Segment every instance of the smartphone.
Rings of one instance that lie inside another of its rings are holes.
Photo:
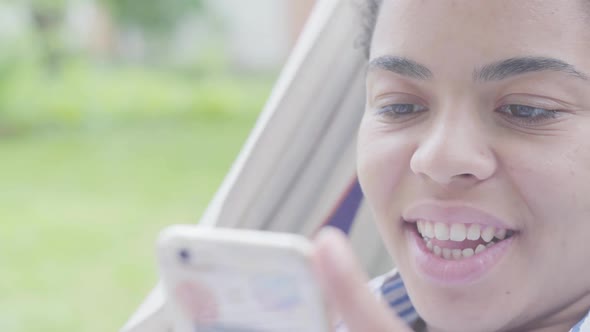
[[[167,310],[176,332],[326,332],[330,331],[325,304],[311,270],[310,255],[312,246],[307,239],[299,235],[250,230],[211,228],[201,228],[195,225],[175,225],[167,228],[161,232],[157,244],[158,264],[167,299]]]

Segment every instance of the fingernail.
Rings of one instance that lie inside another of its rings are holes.
[[[346,235],[340,230],[333,227],[325,227],[316,235],[315,240],[320,258],[323,264],[327,265],[328,268],[323,270],[327,270],[333,273],[338,273],[345,272],[348,268],[350,264],[349,262],[351,253],[346,242]]]
[[[339,233],[343,234],[341,230],[335,227],[331,226],[324,226],[318,231],[314,237],[314,240],[319,240],[320,242],[322,238],[331,237],[335,233]]]

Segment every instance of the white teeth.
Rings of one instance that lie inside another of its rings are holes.
[[[441,252],[442,252],[441,248],[438,246],[434,246],[433,251],[436,256],[441,256]]]
[[[434,230],[436,239],[443,241],[449,240],[449,227],[444,223],[437,222],[434,226]]]
[[[425,221],[423,227],[423,235],[424,235],[429,238],[434,238],[434,228],[432,223]]]
[[[460,242],[465,240],[467,234],[466,233],[466,228],[465,224],[452,224],[450,228],[450,240]]]
[[[442,251],[442,256],[446,259],[450,259],[451,257],[451,249],[447,248],[443,248]]]
[[[490,247],[492,243],[487,245],[480,244],[474,249],[472,248],[458,249],[442,248],[438,246],[434,245],[429,241],[427,245],[432,252],[438,257],[441,257],[448,260],[459,260],[463,258],[468,258],[478,254]]]
[[[486,246],[482,244],[480,244],[476,247],[475,252],[475,254],[477,254],[485,250],[486,248]]]
[[[481,233],[481,237],[485,242],[489,242],[494,238],[495,232],[495,228],[492,226],[487,226]]]
[[[463,258],[468,258],[478,254],[482,252],[495,243],[491,242],[486,245],[480,244],[474,249],[472,248],[458,249],[442,248],[438,246],[432,244],[432,241],[428,241],[426,245],[430,251],[434,253],[437,257],[441,257],[448,260],[459,260]]]
[[[463,257],[467,258],[473,256],[474,254],[474,250],[471,248],[465,248],[467,249],[463,249],[462,252]]]
[[[452,224],[448,224],[440,222],[433,223],[426,220],[417,220],[417,230],[423,237],[432,239],[433,238],[443,241],[452,240],[450,241],[463,242],[465,239],[475,241],[481,238],[486,242],[490,242],[494,237],[500,240],[506,239],[507,230],[502,228],[497,229],[492,226],[483,226],[479,224],[464,224],[460,223]]]
[[[424,221],[422,220],[418,220],[417,223],[417,228],[419,233],[422,234],[424,233]]]
[[[496,231],[495,236],[497,238],[500,240],[501,240],[505,239],[507,230],[502,228]]]
[[[429,251],[433,252],[435,256],[450,260],[458,260],[479,254],[494,244],[492,241],[494,237],[500,240],[505,239],[508,231],[505,229],[497,229],[493,226],[483,226],[479,224],[466,224],[460,223],[454,224],[450,224],[439,222],[430,222],[426,220],[416,220],[416,226],[418,231],[422,236]],[[440,241],[447,241],[462,242],[466,240],[476,241],[481,239],[487,243],[480,243],[474,248],[457,249],[445,248],[445,244],[441,242],[442,247],[433,244],[432,239],[437,239],[433,242]]]
[[[480,237],[480,232],[481,228],[479,224],[471,224],[467,232],[466,238],[469,240],[478,240]]]

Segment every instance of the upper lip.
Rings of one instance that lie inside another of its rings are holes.
[[[412,205],[403,211],[402,217],[405,221],[412,222],[419,220],[425,220],[433,222],[440,222],[449,224],[454,223],[475,224],[479,224],[487,226],[493,226],[497,228],[514,229],[500,218],[490,213],[464,203],[424,202]]]

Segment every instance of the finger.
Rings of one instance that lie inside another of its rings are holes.
[[[329,301],[342,318],[350,332],[411,332],[408,326],[400,319],[383,303],[378,301],[367,286],[368,278],[362,270],[346,237],[342,232],[334,228],[329,227],[321,231],[315,239],[316,249],[314,256],[314,262],[320,283]]]

